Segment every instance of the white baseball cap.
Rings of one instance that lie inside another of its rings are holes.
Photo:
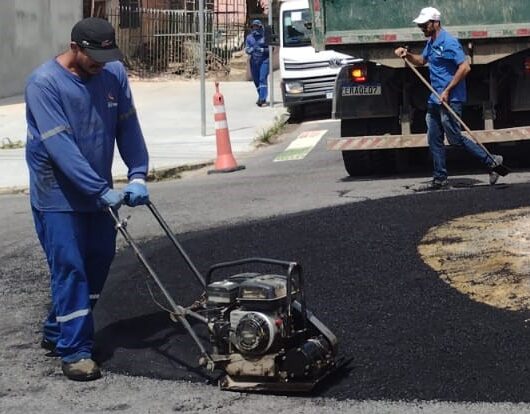
[[[421,24],[427,23],[429,21],[439,21],[441,16],[441,15],[440,11],[433,7],[426,7],[421,10],[420,13],[417,18],[413,20],[414,23]]]

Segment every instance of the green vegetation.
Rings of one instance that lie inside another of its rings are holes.
[[[21,140],[13,141],[10,138],[6,137],[2,139],[0,145],[0,149],[14,149],[23,148],[25,145]]]
[[[181,178],[183,172],[193,171],[197,170],[213,165],[212,161],[211,162],[203,163],[191,165],[185,165],[177,167],[161,169],[156,169],[154,168],[149,171],[147,178],[147,182],[155,182]],[[119,177],[112,180],[116,183],[125,183],[129,180],[125,177]]]
[[[258,146],[270,145],[274,143],[276,138],[281,134],[285,127],[286,123],[288,119],[288,116],[281,116],[275,118],[274,124],[268,129],[263,131],[256,137],[256,141]]]

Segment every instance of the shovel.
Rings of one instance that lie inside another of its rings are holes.
[[[470,129],[464,122],[461,118],[446,102],[442,100],[440,96],[437,92],[431,85],[421,74],[415,66],[406,59],[404,57],[403,59],[406,63],[413,71],[418,77],[439,100],[453,117],[458,121],[468,134],[471,139],[485,151],[491,160],[495,161],[494,157],[482,143],[475,137]],[[511,170],[502,164],[499,164],[491,169],[502,176],[505,176],[511,172]]]

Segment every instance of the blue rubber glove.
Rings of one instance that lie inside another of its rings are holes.
[[[118,210],[122,204],[124,199],[124,196],[122,192],[112,189],[108,189],[104,194],[100,196],[99,203],[104,207],[110,207],[114,209],[114,210]]]
[[[145,182],[145,180],[136,178],[132,180],[124,189],[124,201],[128,206],[133,207],[140,205],[147,204],[149,201],[149,196],[147,188]]]

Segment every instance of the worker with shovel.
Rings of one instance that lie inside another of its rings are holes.
[[[450,185],[447,179],[446,156],[444,141],[444,133],[450,145],[462,147],[485,165],[489,172],[489,184],[494,185],[498,180],[499,176],[508,174],[502,167],[503,156],[490,154],[483,145],[463,135],[461,131],[460,120],[464,104],[467,98],[465,78],[471,69],[459,41],[442,28],[440,20],[441,14],[436,8],[428,7],[422,9],[417,18],[413,20],[425,35],[429,39],[421,55],[410,53],[405,47],[400,47],[395,50],[396,55],[406,60],[409,65],[422,80],[424,79],[413,66],[421,66],[429,64],[429,69],[431,85],[427,84],[432,93],[429,98],[426,117],[428,142],[434,165],[433,179],[427,189],[437,190],[446,188]]]

